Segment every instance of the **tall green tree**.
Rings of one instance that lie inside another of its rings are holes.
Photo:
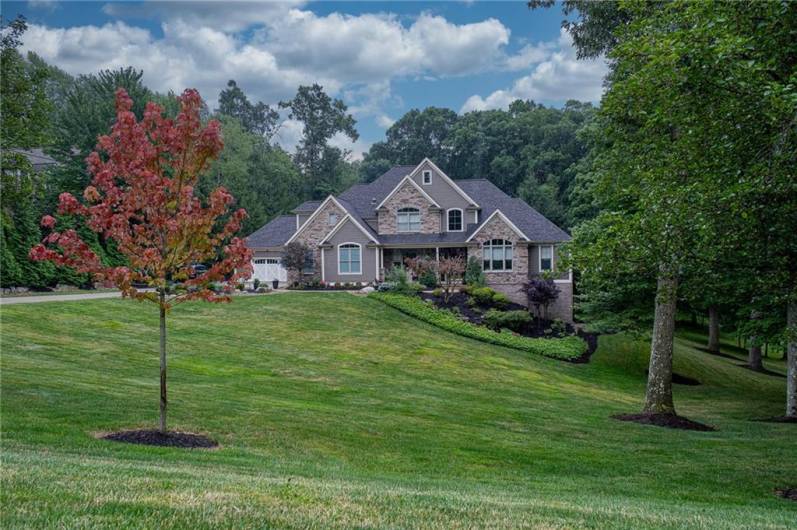
[[[751,4],[673,2],[652,10],[650,4],[620,4],[630,20],[612,31],[616,42],[609,52],[613,67],[600,113],[601,124],[612,144],[596,163],[603,168],[597,190],[604,197],[603,210],[595,220],[577,231],[572,253],[583,274],[601,276],[616,268],[656,274],[657,284],[650,369],[645,411],[674,413],[671,382],[672,335],[679,284],[686,289],[701,272],[729,247],[715,236],[734,233],[725,226],[732,219],[758,219],[737,225],[738,248],[754,248],[755,260],[748,251],[733,255],[750,276],[774,278],[760,286],[780,295],[787,305],[794,299],[795,193],[793,173],[795,145],[794,44],[792,32],[796,15],[793,6],[777,2]],[[790,366],[787,404],[792,402],[795,372]],[[760,208],[774,213],[762,226],[760,215],[750,215]],[[786,413],[795,414],[789,404]]]
[[[329,145],[329,140],[339,132],[354,141],[360,137],[355,128],[356,121],[347,111],[347,107],[342,100],[330,98],[319,84],[308,86],[300,86],[294,98],[288,101],[280,102],[280,107],[288,110],[288,117],[303,123],[303,134],[293,158],[305,177],[305,192],[308,197],[319,198],[342,190],[341,175],[337,171],[348,154],[343,150]]]
[[[246,131],[265,137],[269,143],[279,127],[279,112],[262,102],[251,103],[241,89],[234,80],[229,80],[226,89],[222,90],[219,96],[219,104],[218,113],[224,115],[236,118]]]

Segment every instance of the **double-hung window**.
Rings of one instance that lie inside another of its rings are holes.
[[[484,271],[492,272],[511,271],[513,259],[513,246],[511,242],[503,239],[493,239],[483,243],[483,267]]]
[[[338,254],[339,274],[361,274],[361,249],[360,245],[352,243],[340,244],[338,250]]]
[[[421,227],[420,209],[414,208],[400,208],[397,213],[397,228],[398,232],[419,232]]]
[[[553,269],[553,245],[544,245],[539,247],[540,254],[539,265],[540,272],[549,271]]]

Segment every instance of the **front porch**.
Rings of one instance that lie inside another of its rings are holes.
[[[383,247],[381,254],[381,279],[384,279],[384,273],[394,267],[401,266],[405,266],[405,260],[408,258],[424,257],[430,260],[438,262],[441,259],[454,256],[461,256],[463,260],[467,260],[467,246],[458,246],[454,247],[448,246],[430,246],[428,247]]]

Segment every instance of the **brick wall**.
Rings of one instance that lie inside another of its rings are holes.
[[[311,248],[314,252],[315,272],[310,275],[306,274],[301,276],[304,279],[321,279],[321,252],[318,246],[326,235],[331,231],[334,226],[329,224],[329,213],[337,213],[339,222],[347,213],[337,206],[334,201],[329,201],[312,221],[309,225],[305,226],[295,240],[304,244]],[[295,272],[289,270],[288,277],[288,281],[292,282],[300,280],[296,276]]]
[[[441,214],[439,209],[432,204],[410,183],[406,182],[402,187],[397,190],[380,209],[378,213],[378,234],[397,234],[397,211],[402,208],[411,207],[420,209],[421,221],[420,233],[441,233]]]

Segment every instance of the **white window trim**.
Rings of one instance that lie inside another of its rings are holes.
[[[465,222],[464,213],[461,208],[451,208],[446,211],[446,231],[451,232],[465,232]],[[460,226],[461,226],[460,230],[451,230],[449,227],[449,211],[460,211]]]
[[[516,259],[516,254],[515,249],[517,245],[513,242],[502,238],[503,241],[510,243],[510,247],[512,250],[512,267],[508,269],[496,270],[489,270],[484,268],[484,242],[482,245],[482,266],[483,272],[494,274],[509,273],[513,272]],[[489,243],[493,240],[492,239],[486,241]],[[489,261],[492,262],[492,255]],[[504,261],[506,261],[505,254],[504,255]]]
[[[362,246],[360,243],[352,242],[345,242],[337,245],[337,263],[338,275],[355,275],[360,276],[364,273],[362,272],[363,266],[363,261]],[[359,262],[360,268],[360,272],[341,272],[340,266],[341,262],[340,255],[341,247],[345,246],[349,245],[358,247],[360,259]]]
[[[422,216],[421,209],[414,206],[404,206],[396,210],[396,229],[397,233],[420,233],[421,231],[423,221],[422,220]],[[398,217],[402,210],[407,209],[412,209],[418,212],[419,219],[419,223],[418,230],[401,230],[399,221]]]
[[[554,271],[554,265],[555,267],[554,258],[554,245],[538,245],[538,269],[539,273],[550,272]],[[551,268],[543,270],[542,267],[542,249],[545,247],[551,249]]]
[[[431,185],[432,183],[432,171],[430,170],[424,170],[422,173],[422,181],[423,185]],[[427,175],[428,177],[428,183],[427,180]]]

